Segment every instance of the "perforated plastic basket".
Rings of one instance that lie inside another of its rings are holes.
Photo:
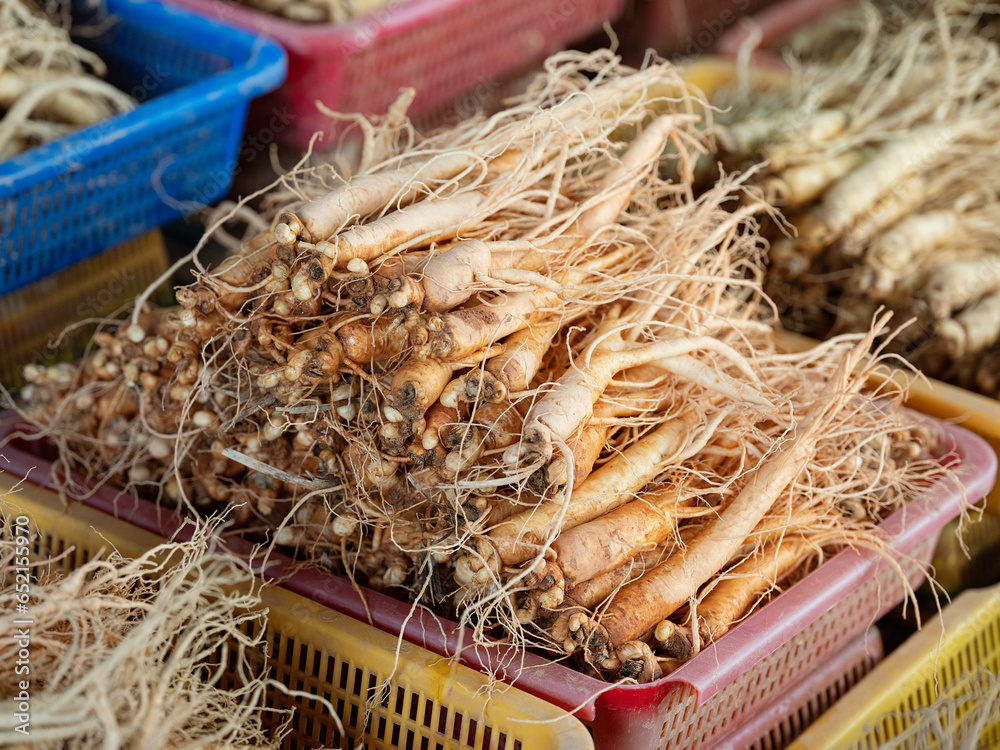
[[[21,369],[24,364],[71,360],[80,356],[93,331],[92,326],[81,326],[61,337],[65,327],[82,319],[107,317],[132,300],[167,269],[169,260],[160,230],[154,230],[81,261],[10,293],[0,296],[0,383],[9,386],[22,385]]]
[[[404,87],[413,87],[417,94],[409,112],[416,117],[467,92],[473,100],[487,98],[500,87],[503,76],[564,47],[568,43],[599,30],[604,22],[617,18],[625,0],[405,0],[341,25],[310,25],[293,22],[221,0],[169,0],[205,15],[266,34],[280,42],[289,53],[289,77],[283,88],[254,107],[251,129],[257,126],[286,143],[303,149],[315,132],[332,133],[331,120],[316,108],[317,99],[333,111],[382,115]],[[319,147],[328,148],[334,143],[329,137]]]
[[[0,163],[0,294],[5,293],[221,198],[232,180],[250,99],[276,87],[284,78],[286,61],[283,51],[273,43],[185,11],[146,0],[107,0],[107,31],[85,43],[107,63],[109,81],[143,103],[135,109]]]
[[[994,675],[1000,674],[1000,585],[991,588],[965,591],[943,611],[943,629],[938,620],[932,620],[891,654],[849,693],[826,713],[790,747],[799,750],[826,748],[856,748],[860,750],[874,750],[890,739],[901,735],[913,722],[914,714],[931,706],[939,695],[967,680],[980,669],[986,669]],[[995,715],[985,726],[977,747],[988,748],[1000,747],[1000,715]]]
[[[816,668],[767,707],[758,712],[734,732],[714,746],[714,750],[782,750],[876,666],[883,658],[882,640],[877,628],[872,627],[854,639],[845,647]]]
[[[298,571],[284,582],[286,588],[363,621],[443,655],[457,655],[464,664],[491,673],[575,714],[590,726],[599,748],[694,748],[715,742],[767,705],[904,599],[904,586],[894,566],[874,552],[847,550],[840,552],[672,674],[648,685],[613,686],[538,656],[519,654],[506,645],[470,648],[471,636],[453,624],[379,593],[355,589],[348,579],[314,569]],[[961,428],[942,424],[941,429],[959,459],[953,470],[961,486],[940,481],[884,521],[881,526],[895,551],[905,556],[899,561],[911,584],[920,584],[942,527],[961,512],[964,501],[975,502],[994,486],[998,458],[984,441]],[[106,487],[88,497],[87,503],[145,528],[171,534],[177,523],[167,511]],[[52,488],[59,484],[43,446],[13,438],[2,448],[10,472]],[[265,575],[276,576],[288,572],[288,559],[272,554]],[[0,415],[0,441],[17,429],[15,418]],[[234,538],[234,550],[247,552],[250,546]]]
[[[398,642],[394,637],[282,588],[270,587],[263,590],[263,606],[268,609],[266,641],[271,653],[258,655],[269,663],[272,676],[294,689],[322,695],[337,707],[349,737],[339,737],[333,720],[319,703],[272,693],[268,703],[277,708],[296,708],[287,748],[352,747],[362,744],[367,748],[522,750],[588,749],[594,745],[582,723],[564,712],[513,687],[489,692],[486,678],[466,667],[449,662],[415,645]],[[68,552],[59,565],[66,573],[113,546],[124,555],[136,556],[164,541],[162,537],[137,528],[94,509],[75,503],[64,509],[54,494],[26,483],[11,492],[19,477],[0,470],[0,501],[27,515],[40,532],[30,555],[35,561]],[[234,675],[225,675],[220,684],[235,682]]]

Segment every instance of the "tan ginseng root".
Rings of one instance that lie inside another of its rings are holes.
[[[695,489],[689,477],[667,474],[659,486],[651,486],[634,500],[593,520],[563,531],[552,544],[553,558],[535,564],[524,585],[538,588],[530,594],[532,604],[539,609],[553,610],[565,600],[593,609],[615,591],[630,560],[641,557],[673,536],[690,538],[697,525],[692,520],[709,518],[717,512],[709,505],[699,502],[700,497],[712,494],[707,488]],[[715,442],[724,455],[710,459],[706,466],[718,466],[732,451],[725,446],[735,446],[732,439],[723,437]],[[577,616],[571,631],[577,635],[581,618]]]
[[[816,164],[806,163],[786,168],[778,175],[767,178],[764,182],[765,194],[769,202],[786,210],[801,208],[822,196],[829,186],[858,167],[864,159],[864,153],[860,151],[848,151],[838,156]]]
[[[691,514],[691,507],[698,497],[682,486],[669,485],[646,491],[630,503],[588,522],[566,530],[553,543],[552,548],[556,556],[556,561],[568,588],[608,572],[622,564],[646,547],[660,543],[674,532],[680,519],[705,514],[705,508]],[[550,608],[559,602],[544,605]]]
[[[425,354],[438,358],[459,358],[481,349],[493,342],[539,322],[559,311],[570,318],[583,313],[607,287],[623,289],[622,283],[637,277],[633,259],[641,248],[625,246],[603,252],[587,262],[578,261],[548,277],[519,275],[528,283],[539,287],[536,291],[501,293],[487,304],[444,313],[428,320],[429,338]],[[636,185],[656,162],[665,143],[679,126],[677,117],[663,116],[653,121],[626,150],[620,163],[604,175],[592,204],[585,208],[562,235],[539,245],[546,250],[579,254],[585,251],[588,239],[607,228],[627,207]],[[500,272],[494,268],[486,268],[481,273],[496,275]],[[507,274],[507,278],[515,281],[520,277]],[[603,283],[596,280],[599,275],[603,277]]]
[[[986,252],[979,252],[967,257],[960,258],[931,269],[926,283],[918,294],[927,301],[931,317],[940,320],[948,317],[954,312],[985,296],[1000,290],[1000,256]]]
[[[461,234],[485,217],[478,215],[490,204],[486,192],[474,190],[434,201],[424,200],[365,224],[358,225],[340,233],[331,241],[325,240],[315,244],[313,261],[294,275],[291,282],[291,290],[299,301],[309,300],[315,293],[319,285],[327,280],[338,267],[348,269],[352,261],[369,263],[407,243],[424,244],[450,239]]]
[[[502,403],[511,395],[526,390],[540,369],[545,356],[556,334],[566,324],[562,318],[553,317],[522,329],[503,340],[504,349],[500,354],[487,360],[482,368],[476,368],[462,376],[452,391],[451,399],[455,402],[449,405],[456,406],[458,401],[473,402],[480,400],[492,403]]]
[[[857,282],[860,291],[875,299],[884,300],[897,294],[902,280],[914,267],[918,267],[939,248],[960,239],[961,214],[953,210],[931,210],[911,214],[874,239],[868,249],[865,259],[865,266]]]
[[[702,524],[701,520],[693,520],[678,527],[668,539],[658,546],[641,551],[612,570],[567,588],[563,603],[556,609],[557,615],[548,629],[550,637],[568,654],[586,649],[586,639],[592,635],[592,630],[585,626],[591,621],[591,613],[599,610],[622,587],[642,577],[644,573],[659,564],[681,545],[685,545],[696,535]],[[621,666],[616,656],[612,655],[598,666],[605,671],[613,672]],[[536,594],[526,599],[535,608],[531,616],[536,617],[541,613],[537,605],[538,598]]]
[[[738,402],[768,407],[770,400],[760,391],[759,378],[749,360],[728,342],[727,328],[752,324],[756,304],[737,304],[726,287],[741,254],[747,251],[747,238],[739,233],[746,214],[727,214],[722,218],[715,211],[730,189],[738,189],[738,183],[720,183],[711,193],[675,214],[662,212],[651,219],[647,230],[655,243],[661,242],[677,256],[664,264],[679,270],[675,273],[665,273],[631,295],[629,304],[618,304],[596,327],[592,337],[528,412],[522,441],[505,453],[505,461],[513,467],[550,463],[555,457],[554,446],[567,443],[589,423],[595,403],[622,372],[639,368],[659,368],[661,376],[670,375]],[[678,232],[674,221],[686,221],[708,233],[700,235],[697,230]],[[703,273],[679,272],[694,267]]]
[[[553,444],[567,441],[581,426],[589,421],[595,403],[618,373],[654,362],[666,372],[693,380],[697,385],[716,391],[737,401],[743,401],[762,407],[771,406],[771,402],[754,388],[760,379],[739,352],[716,338],[688,336],[647,344],[630,344],[623,340],[619,332],[613,332],[589,351],[556,383],[555,388],[532,407],[526,419],[522,441],[504,457],[509,463],[547,461],[553,457]],[[748,385],[721,371],[709,371],[689,354],[699,350],[711,352],[732,362],[752,385]]]
[[[665,523],[662,519],[653,522],[663,527],[668,525],[672,528],[664,537],[665,543],[646,551],[634,548],[619,556],[624,560],[618,567],[567,588],[560,615],[550,631],[568,654],[585,647],[587,638],[594,634],[587,626],[591,619],[587,612],[595,612],[624,585],[640,578],[645,571],[659,564],[681,545],[686,545],[695,538],[713,510],[701,509],[684,517],[702,519],[699,523],[683,522],[679,529],[676,525],[680,518]],[[718,595],[709,592],[698,606],[699,620],[709,623],[718,638],[740,617],[748,607],[773,587],[775,575],[760,577],[759,570],[774,570],[774,564],[762,563],[757,544],[765,544],[772,550],[776,545],[767,539],[788,537],[791,521],[782,515],[762,520],[750,538],[764,540],[747,544],[747,556],[726,574],[739,572],[738,584],[726,583],[729,579],[721,577],[711,584],[711,592],[719,591]],[[695,655],[695,646],[689,626],[665,619],[655,627],[651,642],[662,667],[674,668]],[[813,553],[813,547],[792,542],[780,555],[778,576],[782,575]],[[801,512],[796,513],[794,526],[808,528],[811,523],[824,520]],[[613,654],[601,662],[601,669],[617,671],[623,662]],[[701,645],[711,642],[708,632],[702,631]],[[539,596],[532,598],[537,613]],[[602,519],[579,528],[600,524]]]
[[[480,351],[461,361],[441,361],[413,356],[396,369],[392,377],[388,399],[391,406],[386,408],[386,418],[393,423],[404,423],[414,432],[423,432],[423,416],[428,409],[441,398],[455,371],[474,367],[482,360],[489,360],[502,351],[500,345]],[[453,407],[457,405],[446,400],[443,405]]]
[[[642,178],[669,139],[676,137],[675,131],[690,123],[690,118],[663,115],[648,124],[629,146],[618,163],[600,178],[595,202],[587,206],[558,236],[534,243],[525,240],[508,242],[463,242],[430,259],[418,275],[401,278],[394,286],[399,288],[389,300],[395,308],[416,302],[429,312],[443,312],[464,302],[473,294],[473,282],[491,280],[514,283],[523,282],[541,284],[553,291],[560,291],[563,285],[571,285],[580,281],[576,274],[563,272],[548,281],[533,272],[547,265],[557,265],[565,262],[564,254],[575,251],[591,236],[607,228],[627,206],[636,182]],[[588,271],[600,270],[601,266],[589,264]],[[519,329],[508,329],[509,334]]]
[[[484,453],[497,453],[518,440],[523,427],[524,412],[526,408],[524,401],[512,404],[508,403],[499,404],[489,403],[479,405],[472,410],[466,423],[453,425],[445,430],[444,445],[450,451],[445,457],[441,471],[442,478],[448,480],[471,468]]]
[[[475,155],[460,152],[456,154],[438,154],[405,168],[397,167],[388,172],[356,176],[338,188],[313,200],[296,211],[285,211],[279,215],[275,233],[276,240],[283,245],[291,245],[299,238],[314,243],[328,239],[357,219],[379,212],[391,204],[401,207],[420,197],[427,183],[444,182],[476,165]]]
[[[321,239],[308,245],[314,252],[309,268],[298,271],[291,281],[296,298],[307,300],[336,269],[345,267],[352,259],[370,261],[386,252],[398,253],[417,246],[461,236],[466,237],[493,214],[524,204],[525,192],[553,174],[558,165],[535,139],[554,136],[543,133],[546,128],[567,128],[574,124],[598,137],[608,124],[595,117],[594,106],[602,101],[613,102],[630,90],[639,95],[651,80],[645,72],[601,86],[593,97],[569,96],[549,109],[553,119],[530,118],[512,121],[491,134],[485,131],[469,151],[433,156],[428,160],[429,179],[437,177],[458,188],[445,195],[422,196],[423,164],[390,176],[365,175],[304,207],[297,215],[287,214],[275,230],[279,243],[303,245],[303,236]],[[463,285],[463,276],[493,278],[501,269],[494,268],[492,252],[470,254],[465,250],[453,252],[449,262],[430,262],[439,289],[457,289]],[[669,115],[653,121],[635,141],[619,169],[610,171],[608,179],[620,183],[621,173],[635,171],[628,155],[637,147],[647,160],[656,156],[664,140],[676,130],[691,128],[694,118],[687,115]],[[413,278],[406,289],[393,287],[394,304],[417,302],[427,297],[419,278]],[[520,255],[528,267],[509,269],[506,277],[515,279],[538,264],[534,254],[509,250],[512,246],[501,243],[502,255],[509,260]],[[609,215],[611,221],[628,200],[630,188],[615,184],[616,191],[601,200],[613,199],[616,208]],[[348,223],[385,207],[397,209],[364,224],[348,227]],[[402,198],[421,196],[420,200],[401,207],[396,196],[402,191]],[[642,121],[645,110],[633,107],[634,114],[624,116]],[[581,142],[577,135],[570,150],[580,150]],[[448,272],[452,262],[457,266],[457,276]],[[454,150],[461,148],[450,143],[446,147]]]
[[[281,213],[275,232],[279,242],[288,246],[301,239],[312,243],[330,239],[353,222],[386,209],[402,208],[424,197],[430,185],[447,188],[455,184],[457,176],[477,173],[474,185],[487,176],[489,160],[498,160],[496,167],[505,171],[523,168],[521,144],[530,149],[554,127],[594,135],[612,131],[623,124],[613,117],[603,123],[594,115],[616,112],[627,122],[644,120],[646,103],[642,101],[653,84],[665,80],[681,83],[676,71],[664,66],[656,66],[633,76],[618,76],[613,69],[616,63],[605,56],[583,56],[571,53],[548,61],[549,78],[525,96],[525,101],[463,132],[453,132],[421,144],[411,155],[404,153],[295,210]],[[608,75],[602,82],[589,84],[579,78],[578,70],[592,66]],[[568,156],[587,151],[582,139]],[[535,117],[538,106],[547,108],[547,117]]]
[[[553,559],[541,559],[532,564],[524,583],[534,604],[541,610],[554,610],[562,604],[569,590],[621,567],[644,550],[661,542],[674,533],[681,518],[697,517],[712,512],[707,509],[690,510],[694,498],[671,487],[645,492],[637,499],[588,522],[563,531],[552,544]],[[522,613],[521,622],[527,621]]]
[[[693,442],[687,432],[697,424],[693,411],[681,417],[670,420],[632,445],[619,455],[591,474],[572,494],[568,505],[558,501],[546,501],[506,519],[477,543],[478,552],[461,556],[456,564],[456,579],[460,584],[487,583],[500,573],[501,566],[523,563],[535,555],[548,534],[587,521],[627,502],[685,450]]]
[[[663,380],[662,372],[654,366],[645,366],[629,371],[627,376],[651,382],[614,382],[594,407],[593,415],[587,426],[567,442],[569,461],[561,455],[532,474],[529,480],[529,487],[540,496],[547,496],[554,489],[565,485],[572,471],[573,489],[584,482],[591,473],[601,454],[609,445],[609,437],[631,422],[646,424],[652,414],[658,414],[668,410],[674,399],[673,391]]]
[[[688,601],[698,588],[718,573],[768,512],[781,494],[809,462],[831,419],[865,383],[864,372],[854,372],[865,359],[874,336],[870,335],[844,355],[843,361],[805,412],[794,421],[793,435],[773,453],[762,461],[744,487],[686,548],[620,591],[601,615],[598,638],[592,637],[587,641],[596,654],[614,653],[619,646],[640,638]],[[873,327],[878,331],[885,323],[884,318]]]
[[[500,579],[519,578],[531,591],[534,606],[552,610],[562,602],[566,586],[563,564],[554,548],[539,557],[551,538],[554,547],[568,530],[578,529],[565,568],[582,582],[584,575],[573,566],[578,564],[591,578],[620,565],[643,547],[631,548],[623,536],[644,526],[642,542],[648,546],[664,539],[671,533],[678,516],[688,516],[686,499],[678,500],[676,492],[652,493],[638,500],[632,499],[669,466],[678,465],[701,450],[713,437],[728,413],[721,411],[704,424],[698,425],[693,408],[685,414],[663,423],[596,470],[564,499],[545,501],[505,517],[476,542],[476,551],[457,557],[455,572],[457,583],[472,588]],[[601,551],[602,542],[598,537],[613,528],[622,532],[621,546],[611,544]],[[587,560],[587,550],[595,550],[594,558]],[[517,615],[523,622],[527,615],[523,612]],[[668,508],[678,502],[681,508]]]
[[[879,148],[871,157],[826,190],[818,206],[811,214],[815,223],[811,229],[811,236],[802,240],[828,246],[851,232],[868,231],[861,222],[877,222],[878,210],[894,211],[893,218],[880,220],[889,225],[906,213],[906,209],[921,205],[926,198],[928,189],[921,181],[918,185],[919,172],[931,166],[936,155],[974,131],[968,121],[960,120],[950,123],[916,128]],[[849,254],[857,255],[864,242],[861,237],[850,239]]]
[[[582,645],[572,637],[582,632],[578,624],[580,620],[586,620],[588,613],[596,608],[624,584],[641,576],[644,571],[656,565],[666,557],[673,545],[671,543],[638,552],[635,556],[608,572],[566,589],[564,600],[553,623],[549,627],[549,633],[555,644],[568,654],[577,651]],[[531,609],[521,612],[522,622],[530,622],[539,615],[537,597],[529,597],[525,605]]]
[[[985,295],[953,317],[940,322],[937,329],[937,337],[941,340],[948,355],[955,358],[978,353],[986,349],[1000,338],[1000,292],[994,291]]]
[[[781,580],[786,576],[808,556],[814,553],[814,549],[806,539],[788,536],[765,544],[762,548],[733,567],[715,582],[709,592],[702,595],[696,608],[702,643],[708,643],[715,641],[727,632],[753,603],[777,587]]]

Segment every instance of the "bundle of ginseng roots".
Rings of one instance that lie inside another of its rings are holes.
[[[737,178],[725,177],[699,198],[692,195],[692,166],[705,147],[696,128],[707,112],[666,62],[628,70],[610,52],[558,54],[521,99],[499,114],[420,139],[406,126],[372,130],[359,173],[323,192],[324,170],[301,170],[284,181],[301,199],[281,208],[268,231],[251,236],[222,267],[177,292],[180,309],[154,311],[139,302],[131,322],[97,337],[95,351],[76,367],[29,368],[25,411],[59,447],[66,467],[206,513],[228,507],[247,535],[266,533],[298,554],[472,625],[476,634],[570,657],[581,669],[610,678],[647,681],[691,656],[790,581],[845,544],[884,548],[875,525],[939,469],[930,431],[897,412],[902,392],[863,393],[866,377],[880,362],[868,349],[887,321],[879,318],[868,336],[839,338],[807,354],[778,353],[770,325],[772,310],[761,290],[763,246],[753,216],[766,208]]]
[[[982,168],[1000,154],[1000,52],[995,42],[980,35],[975,17],[946,14],[945,2],[915,19],[865,5],[838,20],[840,28],[854,24],[849,56],[834,62],[808,62],[793,72],[786,83],[764,91],[739,85],[717,92],[712,101],[724,110],[715,125],[717,158],[729,169],[763,165],[754,180],[791,224],[775,223],[769,230],[773,241],[766,290],[779,306],[786,327],[816,337],[867,329],[873,312],[882,305],[916,321],[893,347],[927,374],[996,396],[1000,391],[997,369],[1000,339],[1000,176]]]
[[[0,745],[42,748],[141,747],[145,748],[278,747],[285,731],[281,714],[265,707],[265,696],[270,683],[261,653],[266,649],[266,610],[262,609],[258,586],[244,564],[205,550],[208,526],[190,542],[163,544],[136,558],[125,558],[114,551],[67,571],[66,554],[43,561],[30,555],[31,577],[27,587],[27,612],[18,613],[17,604],[25,602],[21,542],[13,535],[15,510],[0,504],[0,634]],[[20,658],[25,642],[18,637],[28,619],[29,659]],[[221,684],[224,672],[232,678],[228,687]],[[29,693],[28,710],[24,710],[24,692]],[[278,728],[265,734],[265,723]]]
[[[94,53],[74,43],[70,36],[69,3],[57,0],[39,6],[32,0],[0,0],[0,37],[3,41],[0,57],[0,160],[14,156],[36,146],[65,136],[75,131],[134,108],[135,103],[130,97],[102,79],[107,71],[105,63]]]

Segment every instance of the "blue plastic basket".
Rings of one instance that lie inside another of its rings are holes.
[[[102,20],[107,31],[80,43],[96,51],[108,65],[108,80],[143,103],[135,109],[0,163],[0,295],[224,197],[234,175],[249,100],[282,84],[287,68],[285,52],[273,42],[178,9],[147,0],[109,0],[98,10],[77,6],[79,19],[91,23]]]

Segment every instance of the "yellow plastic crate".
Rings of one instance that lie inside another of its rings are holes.
[[[530,750],[554,749],[593,750],[593,740],[582,723],[565,711],[502,683],[491,684],[487,677],[389,635],[286,590],[272,586],[263,590],[263,605],[268,609],[267,658],[273,676],[291,688],[323,696],[336,707],[349,737],[340,738],[333,720],[320,703],[273,693],[270,704],[278,708],[295,707],[292,729],[285,746],[292,749],[321,747],[410,748],[417,750]],[[15,489],[16,478],[0,470],[0,501],[29,517],[40,532],[31,555],[37,560],[73,549],[58,565],[68,572],[112,547],[127,556],[137,556],[165,540],[77,502],[64,509],[57,495],[24,482]]]
[[[168,258],[162,235],[158,229],[120,244],[8,294],[0,296],[0,383],[14,387],[22,385],[21,372],[23,365],[32,362],[71,361],[80,355],[94,330],[92,326],[79,328],[55,345],[54,341],[67,326],[82,319],[107,317],[132,300],[168,268]]]
[[[692,59],[683,66],[683,78],[691,85],[707,96],[711,95],[720,88],[734,84],[738,79],[738,67],[735,61],[722,57],[710,55],[704,55]],[[756,89],[785,86],[790,81],[787,71],[760,67],[750,67],[748,71],[750,82]]]
[[[938,696],[958,687],[982,668],[996,674],[1000,673],[1000,586],[966,591],[943,611],[944,635],[937,619],[926,623],[921,631],[911,637],[841,699],[790,746],[788,750],[816,750],[820,748],[850,748],[860,750],[873,750],[912,726],[913,715],[931,705]],[[1000,716],[994,716],[983,729],[978,747],[1000,748]]]

